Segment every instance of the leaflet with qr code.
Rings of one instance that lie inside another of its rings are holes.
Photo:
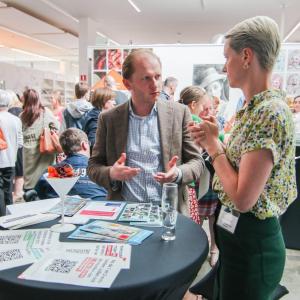
[[[100,256],[93,256],[67,252],[47,253],[42,259],[32,265],[21,274],[18,278],[23,279],[47,282],[60,283],[92,287],[103,288],[109,288],[112,284],[122,267],[119,259]]]
[[[51,248],[54,246],[58,245],[59,241],[59,233],[53,232],[48,229],[30,229],[28,230],[14,230],[0,231],[0,249],[4,249],[19,248],[25,249],[26,248]]]
[[[45,251],[46,250],[37,248],[33,249],[30,248],[26,249],[13,248],[9,249],[1,249],[0,252],[0,270],[4,270],[7,269],[24,265],[35,262],[36,260],[40,259],[45,252]]]
[[[110,257],[119,259],[122,265],[122,268],[127,268],[128,270],[130,266],[131,252],[131,245],[126,244],[110,243],[60,243],[60,247],[59,251],[63,251],[69,253],[81,254],[86,255],[101,256]]]

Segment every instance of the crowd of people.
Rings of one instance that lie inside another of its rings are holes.
[[[58,197],[43,176],[49,165],[65,162],[79,170],[80,178],[69,194],[100,201],[105,199],[160,203],[163,183],[174,182],[178,184],[178,211],[187,216],[201,226],[206,218],[209,222],[210,240],[210,263],[213,268],[219,260],[219,265],[214,287],[215,299],[246,299],[268,300],[281,279],[285,260],[285,250],[278,218],[296,197],[296,188],[294,159],[295,153],[293,111],[295,120],[300,118],[299,96],[295,98],[294,107],[287,107],[284,92],[271,88],[271,74],[280,46],[278,27],[272,19],[265,17],[255,17],[237,24],[226,34],[224,49],[226,61],[224,68],[230,86],[241,89],[244,95],[238,105],[236,114],[226,123],[220,116],[224,103],[220,91],[225,75],[216,74],[213,68],[208,68],[200,86],[187,86],[180,93],[179,101],[174,101],[178,80],[169,76],[163,83],[161,71],[162,64],[158,56],[148,49],[133,50],[126,58],[122,67],[123,83],[130,93],[130,98],[121,100],[119,92],[112,85],[108,76],[106,87],[93,90],[83,81],[75,85],[75,98],[64,107],[62,96],[58,91],[52,95],[51,109],[43,105],[37,91],[28,87],[19,99],[14,93],[0,90],[0,132],[7,145],[0,150],[0,214],[5,216],[5,206],[20,198],[23,192],[36,191],[39,199]],[[58,134],[63,153],[41,153],[39,145],[43,129],[48,128]],[[199,295],[187,291],[184,300],[200,299]],[[224,140],[224,129],[227,136]]]

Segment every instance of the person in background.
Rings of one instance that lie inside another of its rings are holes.
[[[110,75],[106,75],[104,79],[104,87],[109,88],[114,91],[115,95],[115,99],[116,105],[118,105],[128,101],[128,99],[127,95],[123,92],[119,90],[118,90],[115,79],[111,76]]]
[[[85,121],[83,128],[83,131],[87,134],[90,144],[91,152],[93,148],[93,147],[95,143],[95,138],[97,127],[98,117],[100,113],[108,110],[112,108],[116,105],[115,98],[116,93],[109,88],[97,88],[93,93],[91,101],[93,108],[88,112],[86,116]]]
[[[62,96],[60,91],[54,91],[51,97],[51,105],[52,111],[55,117],[56,117],[60,124],[62,124],[63,120],[63,115],[64,107],[62,104],[62,100],[63,102]]]
[[[22,125],[20,119],[12,114],[8,112],[8,108],[11,98],[10,94],[4,90],[0,90],[0,127],[4,136],[4,138],[7,144],[7,148],[0,150],[0,216],[6,215],[6,205],[13,204],[13,199],[12,195],[13,183],[15,164],[17,156],[17,150],[22,147],[23,142],[22,131]]]
[[[19,147],[17,151],[17,158],[15,166],[15,172],[13,190],[13,198],[14,202],[22,202],[23,200],[23,187],[24,183],[23,172],[23,147]],[[10,97],[10,102],[8,112],[9,112],[18,117],[19,117],[22,111],[23,111],[22,106],[23,105],[20,98],[17,94],[12,91],[8,90],[7,92],[8,92],[11,98]]]
[[[160,99],[163,100],[172,100],[173,102],[174,98],[175,92],[178,85],[178,80],[174,77],[167,77],[164,82],[163,85],[162,90],[160,94]]]
[[[197,223],[202,225],[205,219],[208,218],[210,235],[210,265],[213,267],[216,263],[218,259],[218,250],[215,241],[213,226],[215,219],[215,212],[217,205],[218,201],[218,196],[212,189],[212,178],[214,171],[210,164],[206,160],[206,166],[209,172],[210,172],[210,176],[208,192],[203,195],[199,200],[196,198],[195,188],[195,184],[189,187],[190,204],[191,216],[194,216],[193,220]],[[203,118],[214,114],[213,105],[212,99],[210,97],[203,88],[196,86],[188,86],[182,90],[180,94],[180,98],[179,102],[184,104],[188,106],[192,114],[193,121],[197,124],[201,123]],[[193,212],[193,208],[195,208],[198,210]],[[220,136],[221,141],[224,136]],[[204,152],[204,158],[206,156]],[[196,199],[197,203],[194,203]]]
[[[102,187],[89,180],[86,169],[88,164],[88,160],[90,155],[90,151],[89,142],[86,134],[82,130],[75,128],[70,128],[61,133],[59,140],[66,157],[60,164],[64,164],[65,163],[71,165],[74,169],[74,170],[80,174],[80,177],[71,190],[67,195],[78,195],[83,198],[89,198],[93,200],[105,200],[107,195],[107,191]],[[40,199],[55,198],[59,196],[56,193],[46,180],[44,176],[41,176],[35,188]]]
[[[188,204],[186,186],[190,182],[198,180],[204,168],[204,163],[200,153],[187,131],[187,125],[191,118],[188,108],[174,101],[163,101],[159,99],[161,88],[161,61],[151,50],[141,49],[129,53],[123,64],[123,82],[132,95],[131,100],[99,115],[97,135],[91,158],[89,159],[88,173],[91,179],[108,190],[108,199],[122,199],[137,202],[146,202],[161,203],[162,183],[173,182],[178,183],[178,210],[188,215]]]
[[[23,127],[23,160],[24,182],[24,192],[33,189],[46,168],[54,162],[55,158],[55,153],[40,153],[39,145],[40,146],[39,140],[44,128],[48,127],[52,123],[54,127],[59,128],[59,123],[50,110],[42,105],[38,93],[33,89],[28,89],[23,94],[24,101],[23,110],[20,116]]]
[[[72,127],[82,129],[85,121],[86,114],[92,107],[91,103],[88,102],[90,92],[89,87],[85,82],[80,82],[75,84],[75,93],[76,99],[72,101],[68,104],[66,108],[63,112],[63,121],[60,130],[61,132],[68,128]]]
[[[295,143],[294,126],[291,112],[285,101],[285,92],[271,88],[271,75],[273,67],[280,50],[281,41],[277,24],[270,18],[262,16],[245,20],[235,26],[225,35],[224,54],[226,60],[224,70],[227,74],[230,86],[234,88],[241,88],[245,97],[245,106],[237,113],[235,124],[226,147],[218,140],[218,129],[215,119],[211,117],[205,120],[198,126],[190,125],[189,130],[194,141],[207,150],[216,173],[213,184],[214,189],[218,194],[222,205],[216,226],[216,239],[220,254],[220,264],[216,275],[214,299],[241,299],[245,300],[262,299],[270,299],[282,276],[285,263],[285,246],[278,218],[295,199],[297,194],[295,172]]]

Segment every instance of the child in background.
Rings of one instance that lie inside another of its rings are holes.
[[[218,201],[218,197],[216,193],[214,193],[211,187],[212,175],[214,171],[211,165],[207,162],[207,166],[211,174],[209,189],[207,193],[198,201],[196,195],[196,188],[195,183],[189,185],[189,194],[190,214],[192,219],[198,224],[202,225],[205,218],[208,218],[211,244],[210,251],[210,265],[213,266],[215,265],[218,259],[218,250],[215,241],[213,229],[213,225],[215,220],[214,214],[217,206]],[[196,86],[188,86],[182,90],[180,94],[180,98],[179,102],[183,104],[188,106],[191,112],[193,121],[199,124],[202,120],[201,118],[209,116],[215,114],[212,100],[203,88]],[[222,140],[223,136],[218,137]]]

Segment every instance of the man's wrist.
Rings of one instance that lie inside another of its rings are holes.
[[[182,179],[182,170],[176,167],[176,171],[177,175],[173,181],[173,182],[178,183],[180,183]]]

